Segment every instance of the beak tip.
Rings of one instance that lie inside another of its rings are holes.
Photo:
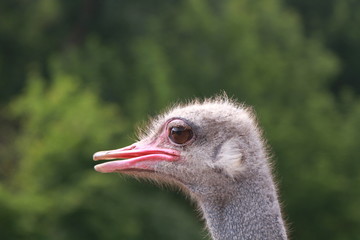
[[[96,166],[94,166],[94,170],[99,172],[99,168],[96,164]]]
[[[109,173],[113,171],[109,171],[105,166],[104,168],[103,164],[99,164],[94,166],[94,170],[100,173]]]
[[[93,160],[95,161],[100,159],[103,154],[103,152],[97,152],[93,154]]]

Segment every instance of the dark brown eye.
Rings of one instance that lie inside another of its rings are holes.
[[[171,127],[169,130],[169,137],[171,141],[177,144],[183,144],[187,142],[192,139],[193,135],[191,128],[187,128],[182,126],[177,126],[179,127]]]

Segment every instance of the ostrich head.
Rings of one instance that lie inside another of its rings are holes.
[[[195,199],[203,213],[208,229],[214,239],[286,239],[286,232],[282,218],[275,187],[271,175],[264,143],[251,110],[225,98],[201,101],[196,101],[184,106],[176,106],[165,114],[154,119],[141,136],[139,141],[127,147],[114,150],[98,152],[94,154],[94,160],[113,160],[94,166],[98,172],[119,172],[141,178],[152,179],[158,182],[175,184]]]
[[[201,198],[220,193],[223,198],[232,192],[231,188],[224,187],[261,174],[262,171],[268,171],[266,163],[266,153],[263,142],[254,117],[250,109],[231,101],[226,98],[207,100],[202,102],[196,101],[184,106],[178,106],[153,120],[140,137],[139,141],[127,147],[114,150],[98,152],[94,154],[94,160],[113,160],[94,166],[98,172],[119,172],[137,177],[151,179],[161,182],[175,184],[196,198]]]

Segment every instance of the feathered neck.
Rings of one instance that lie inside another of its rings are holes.
[[[233,183],[231,195],[225,192],[223,196],[220,189],[218,194],[211,194],[210,196],[197,198],[205,218],[207,226],[214,240],[252,240],[256,239],[265,240],[287,240],[285,227],[281,215],[280,207],[278,201],[275,187],[269,173],[262,176],[256,176]]]

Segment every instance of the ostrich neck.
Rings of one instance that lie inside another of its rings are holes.
[[[265,179],[247,179],[234,184],[231,194],[226,193],[222,194],[219,188],[217,194],[213,194],[199,199],[200,206],[203,210],[207,225],[214,240],[252,240],[256,239],[267,240],[283,240],[287,239],[284,225],[274,185],[269,174]]]

